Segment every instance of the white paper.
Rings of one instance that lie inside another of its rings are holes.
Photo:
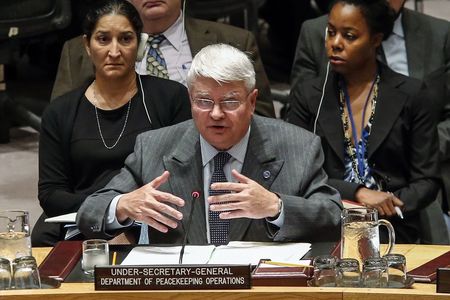
[[[45,219],[45,222],[50,223],[75,223],[76,221],[76,217],[77,213],[75,212],[73,213],[72,213],[61,215],[58,216]]]
[[[124,260],[121,265],[154,265],[175,264],[179,264],[179,257],[181,246],[162,247],[152,246],[134,247]],[[183,257],[183,264],[206,264],[210,258],[213,252],[215,247],[214,245],[196,246],[186,245]]]
[[[248,264],[257,265],[260,259],[269,259],[273,261],[281,261],[285,262],[298,263],[301,258],[310,250],[311,244],[307,243],[272,243],[250,242],[242,242],[234,241],[226,245],[217,247],[213,255],[208,263],[211,264]]]
[[[65,225],[64,228],[66,228],[66,233],[64,238],[65,240],[69,240],[81,234],[81,232],[76,225],[77,224],[72,224],[74,225]]]
[[[275,261],[281,265],[277,265],[266,263],[262,263],[258,266],[261,268],[285,268],[291,266],[290,264],[294,263],[292,262],[284,261]],[[293,264],[303,265],[307,265],[307,266],[311,265],[311,260],[307,259],[305,260],[300,260],[296,262]],[[284,262],[286,265],[287,266],[283,266]]]
[[[216,247],[212,245],[197,246],[189,245],[186,246],[183,258],[183,264],[249,264],[256,265],[260,259],[270,259],[273,261],[277,261],[293,263],[299,263],[300,259],[310,250],[311,244],[307,243],[271,243],[249,242],[230,242],[228,245]],[[150,246],[140,246],[132,249],[121,265],[151,265],[178,264],[181,246],[164,247]]]

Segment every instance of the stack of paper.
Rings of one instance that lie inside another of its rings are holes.
[[[300,259],[310,250],[311,244],[307,243],[272,243],[250,242],[244,242],[232,241],[228,245],[218,246],[209,245],[201,246],[187,245],[185,249],[183,260],[183,264],[248,264],[257,265],[260,259],[269,259],[276,261],[299,263]],[[178,264],[181,246],[166,247],[148,246],[143,247],[136,247],[130,251],[128,255],[122,263],[122,265],[149,265],[172,264]]]

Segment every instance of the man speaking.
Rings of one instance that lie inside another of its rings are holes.
[[[187,233],[187,244],[224,244],[232,240],[261,241],[333,241],[339,239],[341,202],[338,192],[326,184],[328,178],[322,168],[324,156],[321,151],[320,138],[300,128],[277,120],[254,116],[255,104],[258,92],[255,88],[255,72],[251,61],[243,52],[229,45],[218,44],[205,47],[194,57],[187,79],[193,119],[174,126],[147,132],[138,136],[134,152],[128,157],[122,170],[107,186],[86,199],[77,214],[77,226],[89,238],[110,238],[126,230],[138,227],[139,243],[181,244]],[[186,227],[192,210],[192,218],[188,233]],[[192,192],[200,192],[200,197],[191,197]],[[132,225],[138,220],[144,225],[137,227]]]

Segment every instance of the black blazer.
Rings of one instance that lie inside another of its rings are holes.
[[[74,182],[73,163],[71,159],[71,140],[73,128],[79,105],[90,82],[79,88],[67,93],[52,101],[43,113],[39,147],[39,172],[38,197],[44,212],[37,222],[32,234],[32,246],[44,246],[52,245],[57,241],[62,238],[59,224],[44,223],[45,218],[77,211],[82,203],[88,195],[74,192]],[[145,100],[152,123],[150,127],[147,120],[143,120],[142,131],[173,125],[191,118],[189,95],[186,88],[177,82],[150,76],[141,76],[145,96]],[[110,166],[113,171],[118,173],[119,169],[115,170]],[[138,89],[141,84],[137,83]]]
[[[412,228],[418,228],[418,211],[433,201],[436,197],[440,182],[438,161],[439,157],[436,123],[432,113],[423,96],[420,82],[394,72],[384,65],[380,64],[380,79],[378,99],[371,134],[368,141],[368,161],[372,170],[386,181],[386,189],[392,192],[404,203],[405,223],[407,219],[412,221]],[[340,117],[337,82],[337,74],[331,72],[325,91],[325,95],[318,119],[316,133],[322,138],[322,145],[325,155],[324,169],[329,175],[329,183],[339,190],[343,199],[353,200],[358,184],[347,182],[343,180],[345,170],[344,161],[344,136],[342,122]],[[294,86],[291,93],[291,110],[288,116],[288,121],[312,131],[318,108],[322,90],[323,80],[318,78]]]

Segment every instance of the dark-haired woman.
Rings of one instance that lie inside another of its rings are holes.
[[[383,39],[387,38],[393,29],[394,13],[385,0],[338,0],[333,3],[329,17],[326,44],[331,69],[325,85],[323,77],[292,87],[292,107],[288,117],[289,122],[307,128],[321,136],[325,159],[324,167],[330,178],[329,182],[340,191],[342,198],[356,201],[365,206],[377,208],[380,215],[389,219],[395,228],[398,243],[413,243],[417,241],[420,230],[419,210],[435,199],[439,184],[438,157],[438,147],[435,124],[428,107],[426,99],[421,98],[421,83],[396,73],[376,60],[377,50]],[[397,213],[395,207],[401,208],[404,216],[403,220]]]
[[[175,124],[191,118],[188,92],[184,86],[176,82],[149,76],[138,76],[134,69],[142,23],[138,13],[132,4],[124,0],[112,0],[108,1],[97,1],[87,15],[83,26],[85,46],[95,68],[95,79],[80,88],[66,94],[51,103],[43,115],[39,149],[39,200],[44,213],[37,222],[32,235],[33,246],[51,245],[64,238],[65,232],[60,226],[42,222],[47,217],[76,212],[87,196],[106,185],[111,178],[118,173],[126,158],[133,150],[136,136],[145,131]]]

